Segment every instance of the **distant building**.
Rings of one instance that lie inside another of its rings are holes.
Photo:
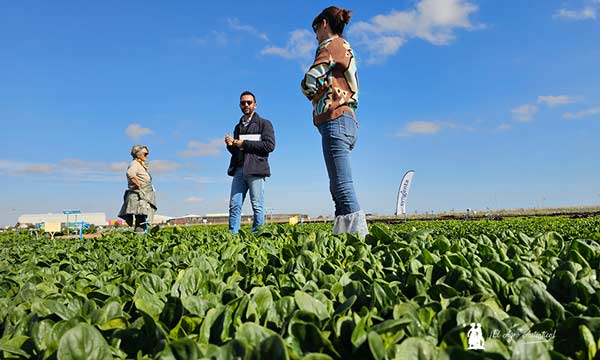
[[[106,216],[104,212],[95,212],[91,213],[87,213],[71,214],[67,215],[62,213],[58,214],[54,213],[40,214],[25,214],[18,217],[18,223],[23,224],[30,224],[34,225],[36,224],[50,222],[67,223],[67,222],[71,223],[83,221],[90,224],[98,226],[102,226],[107,224]]]
[[[211,213],[204,216],[196,215],[188,215],[176,218],[172,218],[167,221],[167,224],[174,225],[193,225],[204,224],[208,225],[215,224],[227,224],[229,220],[229,215],[226,213]],[[309,216],[305,214],[299,214],[265,214],[265,223],[273,222],[286,223],[289,221],[290,217],[297,216],[301,219],[309,219]],[[241,214],[241,220],[242,224],[248,223],[252,223],[253,219],[253,215],[247,215]]]
[[[173,218],[169,216],[155,214],[153,219],[152,224],[161,224],[168,223],[169,220]]]
[[[190,214],[180,217],[168,219],[167,223],[171,225],[185,225],[208,224],[221,224],[228,223],[228,214],[208,214],[204,216]],[[248,216],[242,215],[242,222],[244,222]]]

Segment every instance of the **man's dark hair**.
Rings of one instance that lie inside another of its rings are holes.
[[[240,98],[244,96],[245,95],[250,95],[252,96],[255,103],[256,103],[256,98],[254,94],[252,92],[248,91],[245,91],[240,94]]]

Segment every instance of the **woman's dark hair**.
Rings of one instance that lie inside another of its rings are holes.
[[[320,14],[316,16],[312,23],[313,29],[321,23],[323,19],[326,19],[333,33],[337,35],[342,35],[345,25],[349,23],[352,15],[351,11],[346,9],[342,9],[334,6],[331,6],[324,9]]]

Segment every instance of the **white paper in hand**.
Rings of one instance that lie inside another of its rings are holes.
[[[239,136],[239,139],[245,141],[261,141],[261,134],[243,134]]]

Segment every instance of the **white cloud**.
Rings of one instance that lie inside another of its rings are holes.
[[[207,35],[201,36],[194,36],[190,38],[191,43],[195,45],[206,46],[204,45],[214,44],[220,47],[226,47],[229,43],[229,37],[225,32],[212,30]]]
[[[569,112],[562,115],[562,119],[573,120],[596,115],[600,115],[600,107],[596,107],[598,108],[594,108],[588,109],[573,113]]]
[[[585,8],[579,10],[559,9],[553,16],[553,18],[557,18],[561,19],[578,21],[579,20],[596,19],[596,9],[590,6],[586,6]],[[596,3],[600,3],[600,2],[596,1]]]
[[[65,159],[58,162],[67,168],[81,173],[84,172],[100,172],[104,171],[113,172],[122,172],[126,171],[128,164],[127,162],[104,163],[96,162],[87,162],[77,159]]]
[[[314,54],[316,46],[316,40],[314,34],[305,29],[298,29],[291,32],[285,47],[268,46],[262,49],[260,53],[263,55],[270,55],[279,56],[286,59],[307,61],[311,59]]]
[[[396,136],[426,135],[430,135],[438,133],[445,129],[449,129],[472,132],[476,130],[472,127],[467,125],[457,124],[452,122],[444,121],[413,121],[407,123],[402,131],[396,134]]]
[[[204,156],[215,155],[219,155],[221,150],[225,145],[223,139],[214,139],[207,143],[204,143],[193,141],[188,142],[187,149],[179,152],[179,156],[189,157]]]
[[[552,107],[569,104],[574,103],[578,100],[577,99],[573,97],[565,95],[561,95],[555,96],[549,95],[547,96],[538,96],[537,101],[538,103],[542,103],[550,107]]]
[[[369,45],[370,52],[369,57],[367,60],[368,63],[377,63],[383,61],[385,58],[394,54],[398,51],[398,49],[406,43],[406,40],[400,37],[396,36],[385,36],[385,35],[374,39]]]
[[[126,170],[128,165],[126,162],[118,162],[116,163],[111,163],[107,164],[107,170],[111,172],[122,172]]]
[[[536,105],[530,104],[527,104],[520,106],[511,110],[514,119],[521,122],[528,122],[532,120],[535,115],[538,111],[538,107]]]
[[[185,199],[184,198],[184,202],[189,203],[200,203],[204,201],[206,199],[197,197],[191,196],[193,197],[189,197]]]
[[[54,165],[41,163],[37,163],[19,162],[7,160],[0,160],[0,174],[10,175],[15,176],[31,174],[48,174],[57,172],[58,168]]]
[[[184,176],[182,179],[186,181],[188,181],[200,184],[210,184],[218,182],[214,179],[200,176]]]
[[[57,170],[55,166],[49,165],[34,165],[22,170],[23,175],[24,174],[44,174],[53,173]]]
[[[268,36],[264,33],[261,32],[254,27],[250,25],[245,25],[240,23],[239,19],[235,18],[228,18],[227,21],[229,27],[235,30],[244,32],[248,33],[265,41],[269,41],[269,40]]]
[[[495,129],[501,131],[506,131],[511,129],[512,127],[513,126],[507,123],[504,123],[500,125]]]
[[[421,135],[427,135],[434,134],[440,131],[444,126],[441,122],[423,121],[414,121],[406,124],[405,129],[398,135],[405,136],[414,134]]]
[[[126,128],[125,132],[128,137],[133,140],[138,140],[142,137],[146,135],[150,135],[154,134],[154,131],[148,128],[143,127],[138,124],[131,124]]]
[[[160,173],[169,172],[177,169],[182,167],[182,165],[178,163],[166,160],[155,160],[149,162],[149,171],[152,173]]]
[[[397,52],[400,47],[406,43],[408,38],[418,38],[429,42],[435,45],[447,45],[455,39],[455,30],[460,29],[470,30],[482,28],[485,26],[472,23],[470,16],[478,10],[477,6],[465,0],[420,0],[413,9],[406,11],[393,10],[388,14],[375,16],[368,21],[362,21],[350,26],[348,32],[349,36],[360,46],[365,46],[369,53],[367,62],[372,63],[381,62],[388,56]]]
[[[37,174],[52,174],[58,179],[63,179],[69,181],[118,181],[122,180],[128,165],[128,162],[115,162],[111,163],[93,162],[88,162],[77,159],[64,159],[55,164],[36,163],[18,162],[6,160],[0,160],[0,174],[4,174],[14,176],[19,176]],[[150,173],[162,173],[172,171],[182,167],[179,163],[163,160],[150,161]]]

